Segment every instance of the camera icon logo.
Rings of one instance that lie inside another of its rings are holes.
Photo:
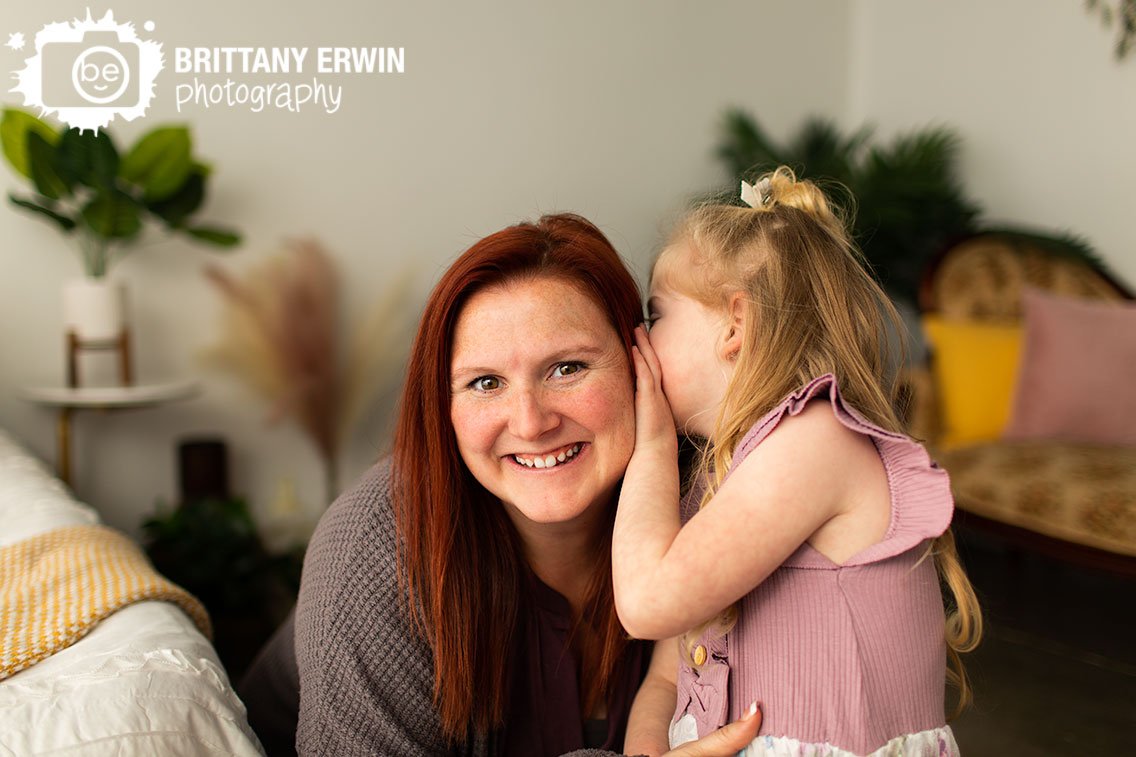
[[[25,104],[58,114],[59,118],[73,127],[97,129],[107,125],[116,115],[130,121],[144,114],[153,96],[154,82],[163,65],[160,43],[139,40],[131,23],[116,24],[111,11],[97,21],[93,21],[88,10],[87,19],[46,25],[36,36],[36,55],[26,60],[26,68],[16,73],[19,84],[11,91],[24,93]],[[146,28],[151,30],[154,26],[147,21]]]
[[[139,50],[136,42],[120,43],[117,34],[110,32],[88,32],[81,42],[57,42],[45,44],[40,51],[43,69],[42,97],[45,106],[52,108],[94,106],[127,107],[138,105],[138,78],[131,73],[138,70]]]

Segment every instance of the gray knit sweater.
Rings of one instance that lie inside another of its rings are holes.
[[[295,651],[300,680],[300,698],[296,746],[301,755],[397,755],[403,757],[424,757],[428,755],[462,755],[493,757],[500,751],[491,737],[472,737],[457,747],[446,745],[432,700],[434,672],[430,647],[414,633],[400,605],[396,562],[396,532],[390,500],[390,468],[388,460],[375,466],[326,511],[308,547],[295,621]],[[601,757],[613,754],[599,750],[578,750],[571,757]]]

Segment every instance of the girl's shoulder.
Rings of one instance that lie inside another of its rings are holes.
[[[883,538],[840,563],[844,565],[859,565],[897,555],[943,533],[949,527],[953,514],[953,499],[948,475],[931,458],[923,445],[908,436],[881,428],[867,419],[841,397],[836,377],[826,374],[811,381],[788,396],[776,407],[756,422],[735,449],[731,465],[731,473],[776,431],[776,442],[770,439],[769,451],[787,444],[801,453],[795,457],[778,456],[781,461],[792,459],[794,465],[811,466],[819,471],[830,465],[838,466],[854,458],[857,443],[863,451],[865,441],[870,440],[886,475],[890,511]],[[854,459],[865,461],[863,454]]]
[[[836,379],[833,374],[826,374],[812,380],[789,395],[753,425],[736,447],[731,467],[735,466],[746,457],[788,418],[794,418],[805,414],[813,399],[827,399],[833,417],[841,426],[868,436],[900,444],[906,444],[922,448],[919,444],[905,435],[886,430],[870,422],[841,397]],[[830,432],[836,427],[817,416],[826,414],[815,408],[806,415],[811,416],[810,427],[821,433]]]

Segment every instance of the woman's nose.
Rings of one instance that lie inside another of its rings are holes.
[[[560,421],[559,413],[555,409],[539,391],[525,390],[518,392],[510,414],[509,425],[510,431],[514,436],[524,439],[536,439],[559,425]]]

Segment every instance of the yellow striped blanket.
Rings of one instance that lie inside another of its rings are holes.
[[[211,626],[206,610],[196,598],[157,573],[139,547],[125,535],[104,526],[81,525],[53,530],[0,549],[0,681],[67,647],[88,633],[97,623],[125,605],[144,600],[162,600],[174,602],[184,610],[207,637],[211,637]]]

